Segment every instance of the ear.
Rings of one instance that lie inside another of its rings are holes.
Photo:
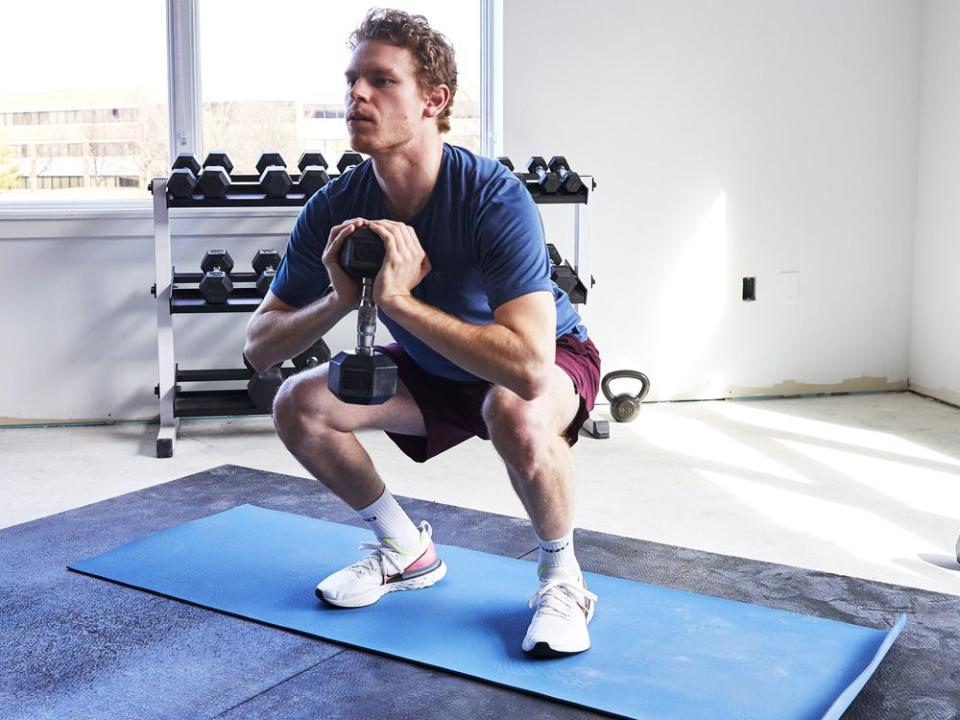
[[[445,84],[440,84],[425,93],[424,97],[426,104],[422,115],[429,118],[436,117],[442,112],[449,102],[450,98],[450,92],[449,87]]]

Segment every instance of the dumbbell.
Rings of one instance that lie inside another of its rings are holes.
[[[259,249],[256,253],[252,261],[253,271],[257,274],[256,289],[262,297],[266,295],[274,278],[281,259],[279,253],[274,249]]]
[[[300,371],[310,369],[329,362],[331,355],[329,348],[322,338],[316,342],[305,350],[294,357],[292,361],[295,367]]]
[[[546,245],[552,266],[550,270],[550,278],[561,290],[567,294],[571,302],[575,304],[581,304],[586,302],[587,294],[587,289],[573,268],[568,262],[564,262],[557,248],[552,243]]]
[[[268,198],[284,198],[292,187],[293,183],[286,169],[286,164],[279,152],[263,152],[256,165],[256,169],[259,176],[259,188]]]
[[[560,179],[553,173],[549,172],[547,164],[543,158],[539,156],[532,156],[528,161],[527,166],[528,172],[537,176],[537,181],[544,193],[549,194],[554,194],[560,189]]]
[[[305,197],[309,198],[318,190],[330,181],[327,171],[328,164],[323,155],[316,151],[303,152],[298,162],[298,167],[301,172],[299,181],[296,185],[296,190],[304,193]]]
[[[273,401],[283,382],[284,378],[281,368],[282,363],[278,363],[262,373],[256,372],[244,354],[243,360],[246,367],[251,373],[247,386],[248,396],[256,408],[264,412],[272,412]]]
[[[512,162],[509,157],[504,156],[500,156],[496,158],[499,163],[503,165],[512,172],[516,169],[515,168]]]
[[[347,171],[363,162],[362,154],[352,151],[345,151],[341,157],[337,165],[338,170],[342,176]]]
[[[563,156],[552,156],[548,164],[549,169],[559,177],[560,181],[560,186],[565,192],[572,193],[579,191],[583,184],[580,176],[576,173],[571,171],[567,162]]]
[[[201,166],[193,154],[180,154],[173,163],[171,174],[167,181],[167,190],[174,198],[191,198],[198,182],[197,178],[201,170]]]
[[[362,291],[358,311],[357,344],[355,353],[340,352],[329,363],[328,384],[331,391],[337,398],[346,403],[368,405],[384,403],[395,395],[397,382],[397,367],[389,357],[373,349],[377,312],[376,306],[372,300],[374,278],[382,265],[386,251],[380,238],[368,228],[362,226],[345,239],[339,258],[340,265],[349,276],[362,282]]]
[[[231,185],[230,175],[234,167],[227,154],[221,151],[213,151],[207,155],[204,161],[202,170],[198,179],[197,190],[208,198],[222,198],[229,192]]]
[[[234,265],[232,258],[225,249],[212,249],[207,251],[201,263],[201,269],[204,274],[199,284],[200,292],[208,304],[224,304],[233,289],[232,282],[229,275]]]

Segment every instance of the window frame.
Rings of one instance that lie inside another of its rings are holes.
[[[166,0],[166,19],[169,137],[168,144],[170,164],[181,153],[203,154],[202,141],[202,104],[199,25],[199,0]],[[502,155],[503,139],[502,99],[503,95],[502,50],[503,0],[480,0],[481,52],[481,153],[490,156]],[[0,219],[12,219],[25,216],[58,219],[74,216],[78,211],[141,217],[152,217],[152,200],[146,192],[142,199],[0,201]],[[235,208],[236,215],[250,214],[257,208]],[[282,214],[294,214],[299,210],[295,207]],[[61,111],[66,119],[70,111]]]

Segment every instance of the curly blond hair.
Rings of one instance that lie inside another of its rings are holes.
[[[374,8],[369,10],[361,25],[352,33],[348,41],[348,47],[353,51],[363,40],[378,40],[409,49],[418,65],[417,79],[421,90],[428,91],[442,84],[447,85],[450,91],[449,102],[437,118],[439,131],[443,133],[450,131],[450,116],[457,85],[457,70],[453,46],[444,35],[432,29],[424,15],[412,15],[402,10]]]

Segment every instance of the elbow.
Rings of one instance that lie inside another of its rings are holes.
[[[257,347],[248,341],[244,344],[243,355],[245,365],[254,372],[259,373],[265,372],[268,366],[264,361],[264,358],[258,356]]]
[[[550,378],[552,362],[542,361],[528,363],[518,388],[517,393],[522,399],[529,402],[537,399],[546,394],[550,384]]]

